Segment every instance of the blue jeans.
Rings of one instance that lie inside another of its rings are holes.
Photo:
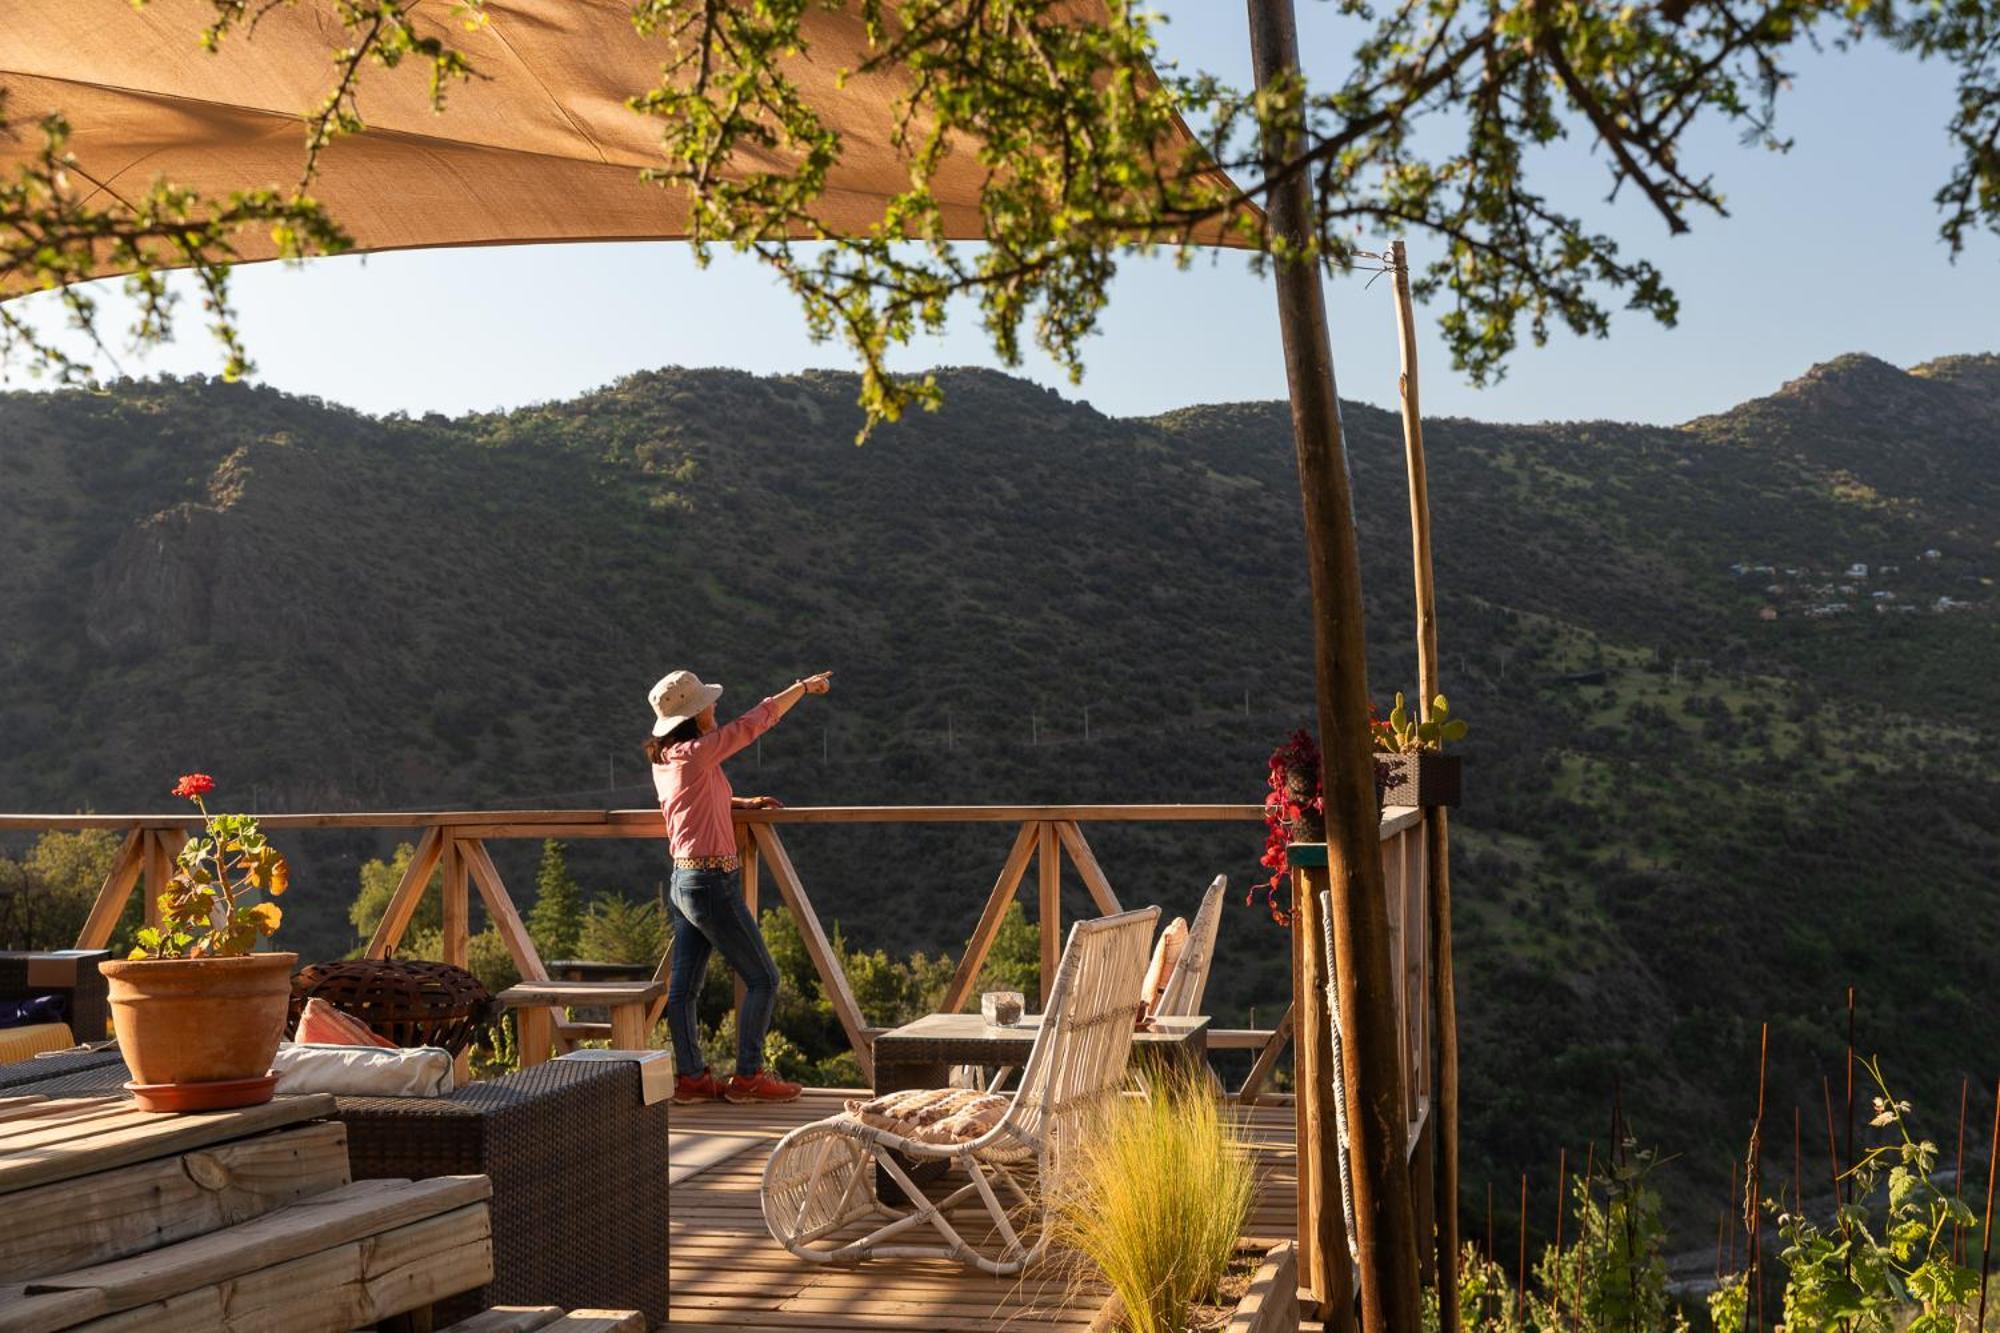
[[[737,872],[715,869],[673,869],[670,894],[673,940],[667,1013],[678,1073],[694,1077],[706,1072],[708,1065],[701,1051],[696,1010],[710,957],[716,950],[746,985],[737,1022],[737,1073],[748,1076],[763,1066],[763,1041],[771,1023],[779,977],[775,963],[743,898]]]

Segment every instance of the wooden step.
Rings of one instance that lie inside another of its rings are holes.
[[[438,1333],[531,1333],[544,1328],[563,1316],[564,1312],[557,1306],[499,1306],[493,1307],[449,1326]]]
[[[280,1307],[289,1299],[302,1304],[299,1322],[274,1317],[258,1327],[321,1328],[319,1305],[328,1291],[353,1289],[333,1317],[346,1318],[353,1308],[382,1306],[379,1289],[402,1272],[405,1285],[428,1289],[441,1281],[460,1281],[398,1308],[405,1309],[490,1281],[491,1257],[486,1206],[492,1187],[484,1175],[421,1180],[367,1180],[344,1185],[246,1221],[150,1251],[24,1282],[17,1303],[0,1302],[0,1333],[33,1333],[64,1325],[47,1323],[40,1296],[82,1293],[96,1296],[107,1315],[154,1306],[154,1322],[107,1323],[106,1328],[223,1327],[237,1318],[213,1319],[220,1304],[236,1309]],[[417,1261],[442,1252],[452,1256],[449,1266]],[[428,1231],[418,1226],[449,1216],[459,1220]]]
[[[39,1275],[69,1272],[151,1250],[256,1218],[293,1202],[349,1184],[346,1126],[335,1122],[318,1122],[17,1192],[6,1203],[7,1226],[0,1228],[0,1283],[24,1282]]]
[[[480,1202],[227,1280],[213,1283],[80,1325],[78,1333],[213,1333],[217,1330],[281,1330],[285,1333],[337,1333],[374,1324],[490,1282],[493,1272],[488,1209]]]
[[[49,1099],[25,1114],[0,1122],[0,1195],[87,1175],[333,1115],[335,1104],[331,1095],[319,1094],[302,1097],[280,1097],[260,1106],[194,1114],[162,1114],[137,1111],[131,1102],[101,1099]]]
[[[645,1333],[645,1321],[638,1311],[578,1310],[566,1314],[557,1307],[514,1307],[493,1308],[449,1326],[440,1333],[536,1333],[539,1329],[551,1333]]]

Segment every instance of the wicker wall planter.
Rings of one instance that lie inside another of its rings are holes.
[[[1377,756],[1389,771],[1382,798],[1384,806],[1451,807],[1460,804],[1463,760],[1460,755],[1418,752],[1411,754],[1393,754]]]

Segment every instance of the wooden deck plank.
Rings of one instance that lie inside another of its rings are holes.
[[[750,1140],[741,1152],[671,1186],[670,1283],[674,1325],[727,1326],[739,1333],[865,1333],[869,1330],[935,1330],[939,1333],[1084,1333],[1104,1303],[1105,1289],[1098,1283],[1073,1283],[1059,1264],[1049,1263],[1018,1277],[999,1278],[943,1260],[882,1260],[838,1268],[799,1261],[771,1240],[762,1217],[759,1193],[763,1165],[777,1139],[792,1129],[836,1113],[853,1090],[813,1089],[791,1104],[745,1107],[722,1104],[674,1107],[671,1119],[676,1135],[737,1136]],[[1258,1171],[1258,1190],[1245,1234],[1289,1239],[1297,1206],[1291,1105],[1239,1108],[1238,1121]]]

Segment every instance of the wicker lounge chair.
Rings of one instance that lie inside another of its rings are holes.
[[[1205,892],[1189,930],[1188,937],[1161,993],[1161,999],[1152,1012],[1154,1017],[1192,1017],[1200,1013],[1218,934],[1223,900],[1227,887],[1227,877],[1218,875]]]
[[[761,1193],[763,1216],[773,1237],[800,1258],[822,1263],[854,1263],[871,1256],[951,1258],[996,1275],[1014,1275],[1040,1259],[1047,1246],[1046,1205],[1066,1153],[1090,1120],[1123,1085],[1157,907],[1078,923],[1073,926],[1054,981],[1045,1017],[1017,1090],[1010,1098],[968,1093],[1005,1106],[990,1129],[962,1142],[940,1142],[864,1121],[855,1109],[787,1134],[766,1162]],[[968,1180],[939,1199],[927,1198],[901,1162],[959,1167]],[[884,1172],[913,1203],[896,1208],[878,1202],[871,1174]],[[952,1208],[977,1200],[980,1234],[968,1238],[950,1215]],[[926,1225],[937,1234],[937,1243],[921,1244],[897,1239]],[[854,1237],[851,1229],[871,1216],[882,1223]]]

